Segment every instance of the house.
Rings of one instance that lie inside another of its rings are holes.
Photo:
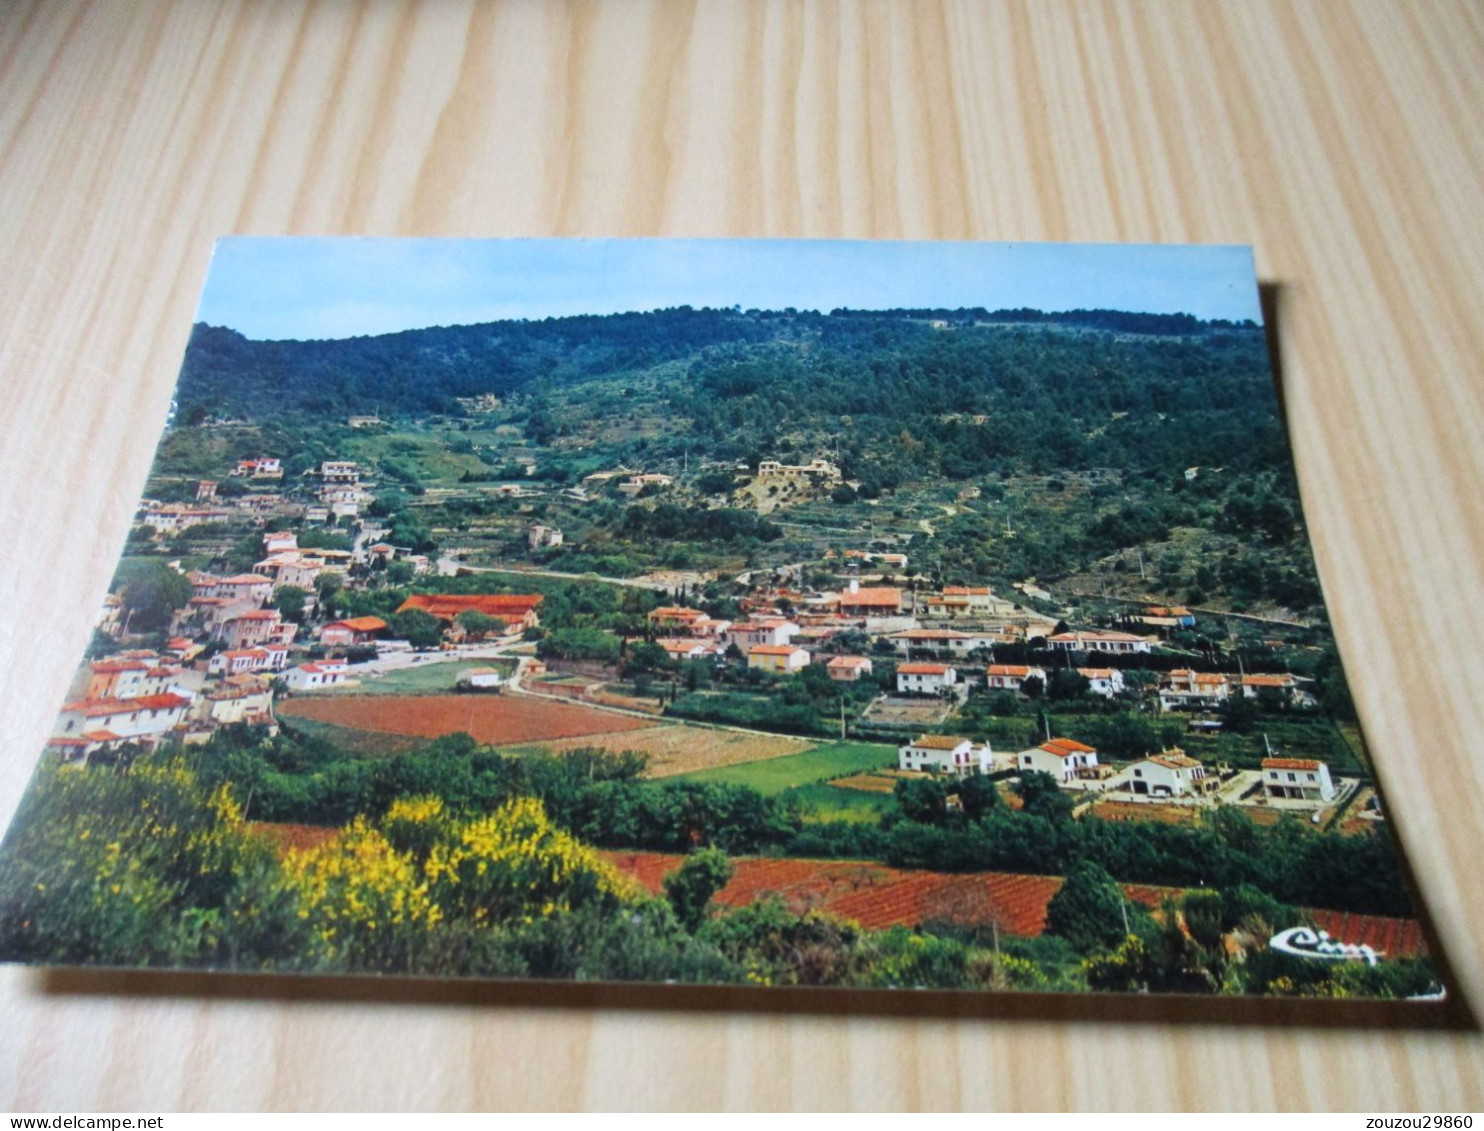
[[[890,552],[877,554],[875,560],[882,565],[895,569],[905,569],[908,561],[907,555],[901,553]]]
[[[735,646],[746,655],[754,648],[760,646],[779,646],[789,644],[799,631],[797,623],[780,619],[769,619],[758,621],[746,621],[730,624],[723,635],[727,646]]]
[[[1298,678],[1290,674],[1260,674],[1242,675],[1241,680],[1241,688],[1244,698],[1254,699],[1265,693],[1276,697],[1292,706],[1314,706],[1316,701],[1312,694],[1301,688]]]
[[[319,474],[321,481],[325,484],[336,484],[355,485],[359,483],[360,477],[360,470],[357,463],[353,461],[333,460],[322,461]]]
[[[832,657],[826,664],[826,672],[830,679],[845,682],[853,682],[872,673],[872,661],[867,657],[845,655]]]
[[[310,505],[305,508],[304,519],[309,524],[323,524],[328,522],[330,515],[329,507],[320,505]]]
[[[86,738],[101,743],[117,741],[132,741],[154,746],[178,726],[191,703],[190,698],[171,692],[128,698],[84,699],[65,704],[60,713],[56,730],[57,737]]]
[[[1098,756],[1095,748],[1065,737],[1050,739],[1038,746],[1019,752],[1016,756],[1016,767],[1023,774],[1027,772],[1040,772],[1048,774],[1062,784],[1072,782],[1098,766]]]
[[[1188,669],[1175,669],[1166,676],[1158,692],[1161,709],[1166,711],[1183,710],[1208,710],[1220,708],[1228,699],[1231,693],[1230,677],[1220,673],[1203,673]]]
[[[260,672],[277,672],[287,666],[289,651],[288,645],[269,645],[251,649],[224,651],[212,657],[208,664],[208,671],[212,674],[224,675],[229,677]]]
[[[217,494],[218,482],[204,479],[198,482],[195,498],[197,502],[209,502],[215,500]]]
[[[289,644],[293,642],[298,626],[292,622],[284,621],[276,609],[259,609],[240,613],[223,621],[219,627],[219,638],[225,642],[229,649],[248,649],[270,644]]]
[[[1115,654],[1148,653],[1152,650],[1149,638],[1116,631],[1093,631],[1089,630],[1060,633],[1047,637],[1047,645],[1054,650],[1071,652],[1080,651],[1096,651]]]
[[[1173,620],[1179,627],[1191,627],[1195,625],[1196,619],[1193,613],[1186,607],[1171,607],[1151,606],[1146,611],[1148,617]]]
[[[925,651],[962,657],[974,652],[991,648],[994,641],[992,636],[981,633],[968,633],[945,629],[916,628],[893,634],[889,638],[898,652],[903,655]]]
[[[924,600],[927,615],[937,617],[961,617],[1006,615],[1014,611],[1013,603],[997,597],[989,587],[947,586],[940,593],[927,595]]]
[[[321,631],[320,637],[323,644],[329,647],[351,646],[371,643],[388,628],[387,623],[381,619],[373,616],[364,616],[328,623]]]
[[[852,580],[847,590],[840,593],[840,614],[849,617],[884,617],[900,615],[903,607],[903,594],[899,588],[861,588],[857,581]]]
[[[1120,669],[1098,668],[1076,668],[1077,672],[1089,681],[1089,693],[1111,698],[1123,692],[1125,686],[1123,673]]]
[[[383,422],[377,413],[370,415],[351,415],[348,419],[348,427],[355,429],[375,428],[381,426]]]
[[[209,574],[199,573],[192,576],[194,595],[198,597],[216,597],[232,602],[248,602],[260,606],[272,598],[274,582],[271,578],[255,573],[240,574],[229,577],[219,577]]]
[[[904,663],[897,668],[897,689],[899,693],[918,695],[939,695],[957,683],[957,670],[950,665],[937,663]]]
[[[654,642],[660,647],[673,659],[680,661],[699,659],[716,655],[717,647],[714,642],[692,639],[663,638]]]
[[[761,460],[758,469],[758,479],[801,479],[813,482],[829,483],[838,482],[843,478],[839,468],[832,463],[821,458],[817,458],[804,465],[788,465],[776,460]]]
[[[563,544],[564,536],[561,530],[540,524],[535,524],[530,527],[527,533],[528,548],[532,551],[538,551],[542,549],[559,547]]]
[[[1334,798],[1337,792],[1325,762],[1313,759],[1270,757],[1261,761],[1261,774],[1264,796],[1275,799],[1297,799],[1328,802]]]
[[[986,687],[991,690],[1005,690],[1021,692],[1026,680],[1033,677],[1038,678],[1044,686],[1046,679],[1045,669],[1039,666],[992,664],[986,668]]]
[[[540,624],[537,609],[544,598],[539,594],[525,595],[492,594],[479,595],[414,594],[408,597],[398,609],[398,613],[414,609],[426,612],[447,624],[452,624],[461,612],[476,611],[503,621],[509,626],[518,626],[523,629],[536,627]]]
[[[647,620],[651,630],[657,633],[673,633],[692,634],[696,623],[710,619],[703,611],[679,606],[661,606],[647,613]]]
[[[271,709],[272,693],[267,679],[250,674],[233,676],[204,691],[191,706],[188,716],[189,721],[208,730],[198,741],[209,736],[209,731],[215,727],[235,724],[268,725],[274,722]]]
[[[618,487],[619,492],[631,498],[637,496],[648,487],[662,488],[669,487],[673,482],[673,476],[657,473],[642,473],[633,475]]]
[[[498,690],[504,680],[497,669],[486,667],[465,669],[460,671],[457,677],[457,686],[464,687],[474,690]]]
[[[1125,786],[1136,795],[1155,797],[1160,796],[1175,798],[1212,792],[1219,788],[1219,778],[1206,773],[1204,765],[1176,747],[1148,757],[1132,764],[1123,771],[1115,783]]]
[[[263,534],[264,552],[271,556],[286,551],[298,550],[297,533],[290,531],[276,531]]]
[[[271,457],[259,457],[261,458],[239,460],[236,467],[230,474],[235,477],[249,477],[255,479],[281,479],[284,475],[280,459]]]
[[[747,655],[749,669],[763,671],[775,674],[787,674],[800,670],[809,665],[810,655],[805,649],[787,644],[758,644],[749,649]]]
[[[322,660],[290,669],[284,678],[289,689],[298,692],[323,689],[344,684],[348,674],[346,660]]]
[[[222,523],[233,517],[231,511],[214,508],[194,508],[171,504],[144,508],[140,520],[152,528],[158,537],[169,536],[178,534],[193,527],[209,523]]]
[[[904,771],[944,773],[964,777],[976,772],[984,774],[990,773],[992,768],[992,753],[990,744],[976,745],[969,739],[957,736],[921,735],[899,749],[899,768]]]

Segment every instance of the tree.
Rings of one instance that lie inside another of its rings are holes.
[[[441,639],[441,626],[439,621],[429,613],[418,609],[408,609],[393,616],[388,626],[393,637],[405,639],[417,650],[424,650],[436,647]]]
[[[1065,938],[1080,951],[1085,953],[1114,948],[1126,937],[1124,895],[1108,872],[1101,865],[1089,860],[1081,860],[1071,867],[1062,886],[1047,905],[1046,932]]]
[[[158,631],[167,627],[174,612],[189,603],[194,591],[192,584],[184,575],[157,559],[127,559],[122,562],[115,576],[115,586],[121,585],[119,593],[128,617],[128,628],[134,632]]]
[[[475,609],[468,609],[458,614],[456,622],[468,636],[481,638],[504,631],[506,622],[498,618],[490,616]]]
[[[1045,683],[1040,676],[1030,675],[1021,682],[1021,692],[1029,699],[1035,700],[1041,697],[1045,689]]]
[[[734,870],[724,851],[714,846],[701,849],[688,855],[679,869],[664,879],[663,886],[666,897],[680,922],[688,932],[694,934],[705,920],[712,897],[726,885]]]
[[[1049,677],[1046,688],[1047,697],[1054,701],[1074,700],[1088,694],[1091,682],[1077,670],[1068,668],[1060,668],[1054,670]]]
[[[964,817],[974,821],[1000,804],[1000,797],[992,780],[987,776],[975,772],[959,782],[958,793]]]
[[[1057,820],[1069,817],[1074,806],[1073,801],[1062,792],[1054,777],[1040,770],[1024,772],[1012,788],[1023,801],[1023,810],[1026,814]]]
[[[943,785],[929,778],[915,779],[899,779],[894,789],[894,795],[903,814],[910,821],[925,824],[940,824],[947,818],[947,793]]]
[[[285,585],[275,591],[273,601],[274,608],[287,620],[299,624],[303,623],[308,593],[300,587]]]

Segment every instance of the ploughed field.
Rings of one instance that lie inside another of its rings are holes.
[[[478,743],[497,746],[637,730],[654,726],[653,722],[569,703],[515,697],[467,695],[344,695],[335,697],[291,699],[276,705],[280,716],[309,719],[351,729],[428,738],[455,733],[469,733]]]
[[[641,729],[548,740],[539,744],[546,749],[557,751],[597,747],[613,752],[634,751],[645,755],[649,760],[644,777],[663,778],[709,769],[778,758],[799,753],[809,747],[810,741],[788,736],[774,736],[678,725],[648,725]]]
[[[964,927],[997,925],[1002,932],[1027,937],[1039,936],[1045,929],[1047,904],[1063,883],[1062,877],[991,872],[962,874],[900,869],[864,862],[734,857],[734,875],[714,899],[725,907],[742,907],[768,895],[777,895],[795,914],[815,909],[856,922],[868,929],[941,923]],[[1415,920],[1317,910],[1305,912],[1314,924],[1346,943],[1371,945],[1391,959],[1426,954],[1421,928]],[[633,851],[603,851],[604,858],[652,892],[661,893],[663,878],[681,865],[684,856]],[[1154,911],[1166,898],[1180,896],[1181,889],[1135,884],[1121,885],[1128,899]]]

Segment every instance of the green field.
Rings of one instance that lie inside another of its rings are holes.
[[[387,758],[411,752],[428,744],[428,739],[344,727],[321,721],[295,716],[285,719],[280,717],[280,723],[289,731],[310,738],[324,741],[341,750],[368,758]]]
[[[884,814],[897,808],[893,795],[840,788],[825,782],[819,782],[800,786],[784,791],[783,799],[796,801],[803,811],[805,821],[811,823],[878,823]]]
[[[679,776],[671,780],[725,783],[747,786],[767,796],[773,796],[796,787],[812,785],[837,777],[897,764],[896,747],[879,744],[843,742],[821,745],[799,754],[700,771]]]
[[[355,689],[357,694],[391,695],[426,694],[446,694],[454,689],[459,672],[474,667],[494,667],[507,677],[514,671],[515,661],[504,659],[465,659],[461,660],[432,660],[406,668],[395,670],[374,678],[363,678],[360,686]]]

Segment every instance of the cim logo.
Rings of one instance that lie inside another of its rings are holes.
[[[1364,961],[1373,967],[1383,954],[1368,945],[1347,944],[1333,940],[1326,931],[1305,927],[1295,927],[1283,931],[1271,937],[1269,943],[1271,949],[1296,956],[1331,961]]]

